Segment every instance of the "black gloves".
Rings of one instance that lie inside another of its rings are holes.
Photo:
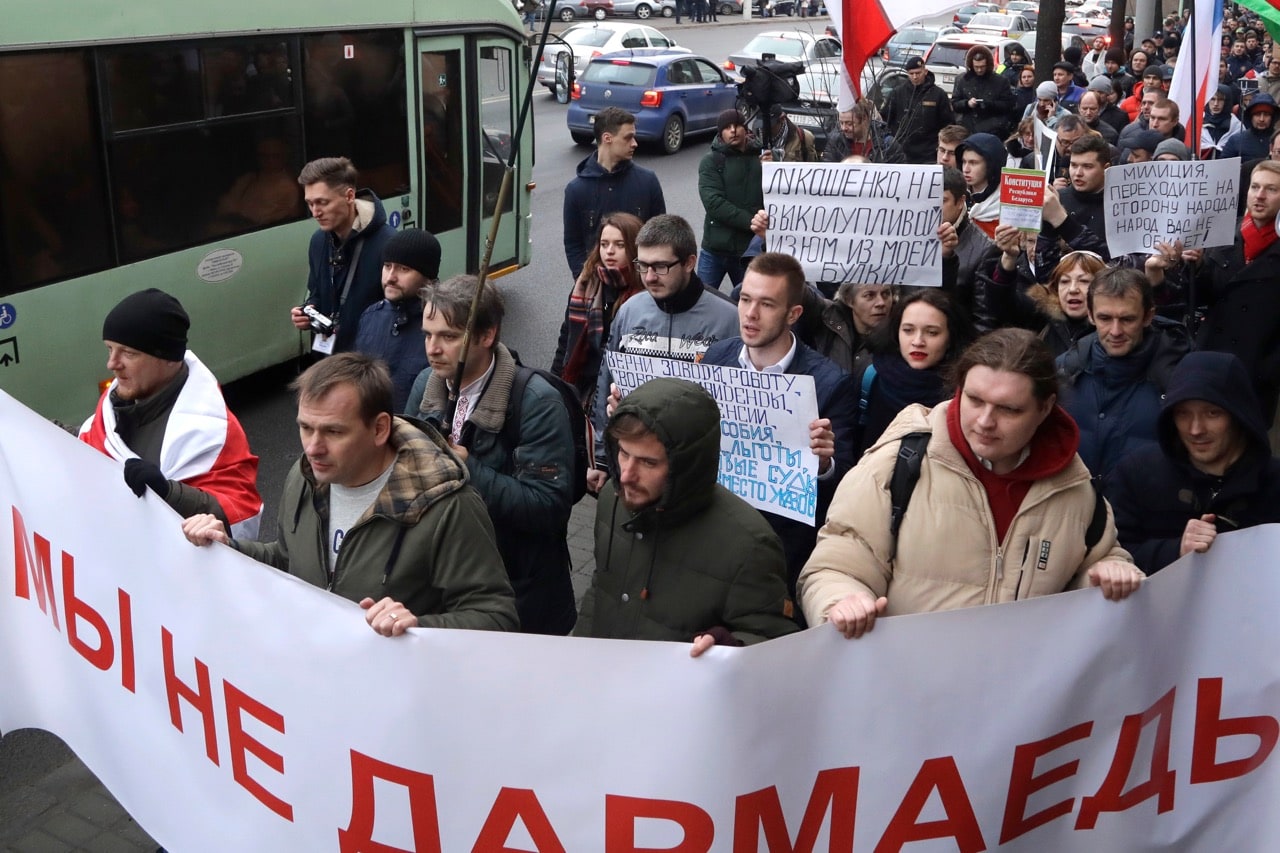
[[[157,465],[139,458],[127,459],[124,466],[124,478],[126,483],[136,496],[142,497],[148,487],[162,499],[166,499],[170,488],[169,482]]]

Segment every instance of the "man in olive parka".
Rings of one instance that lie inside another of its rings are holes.
[[[720,441],[720,411],[708,392],[686,380],[661,378],[644,383],[620,402],[605,433],[612,478],[599,495],[595,527],[596,569],[574,631],[577,636],[693,642],[694,657],[712,645],[745,645],[797,631],[785,584],[785,565],[780,542],[760,513],[717,483]]]

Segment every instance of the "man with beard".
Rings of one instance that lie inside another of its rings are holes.
[[[994,61],[990,49],[982,45],[974,45],[967,53],[965,62],[968,70],[955,82],[952,103],[960,122],[970,133],[989,133],[1003,139],[1009,131],[1009,123],[1014,105],[1013,91],[1005,79],[994,72]]]

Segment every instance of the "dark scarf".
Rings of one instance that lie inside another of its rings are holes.
[[[867,419],[860,437],[858,450],[862,451],[874,444],[897,415],[909,405],[918,403],[930,408],[948,397],[940,368],[913,369],[897,350],[890,353],[876,354],[872,360],[876,373],[868,404]]]

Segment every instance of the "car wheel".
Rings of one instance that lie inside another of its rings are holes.
[[[664,126],[661,141],[663,152],[669,155],[677,153],[681,148],[684,137],[684,122],[680,115],[672,114]]]
[[[733,6],[728,3],[724,3],[719,6],[719,15],[729,15],[734,14],[735,10]]]
[[[651,12],[650,7],[644,4],[640,4],[635,9],[635,16],[640,19],[645,20],[651,17]]]
[[[663,18],[669,18],[673,16],[673,8],[669,6],[664,6],[661,13]]]
[[[605,20],[607,16],[607,11],[603,8],[597,8],[594,13],[594,17],[597,21],[601,21]]]
[[[571,131],[571,138],[577,145],[584,146],[589,146],[593,144],[594,140],[591,135]]]
[[[565,7],[560,10],[559,16],[562,22],[572,22],[575,17],[575,13],[571,7]]]

